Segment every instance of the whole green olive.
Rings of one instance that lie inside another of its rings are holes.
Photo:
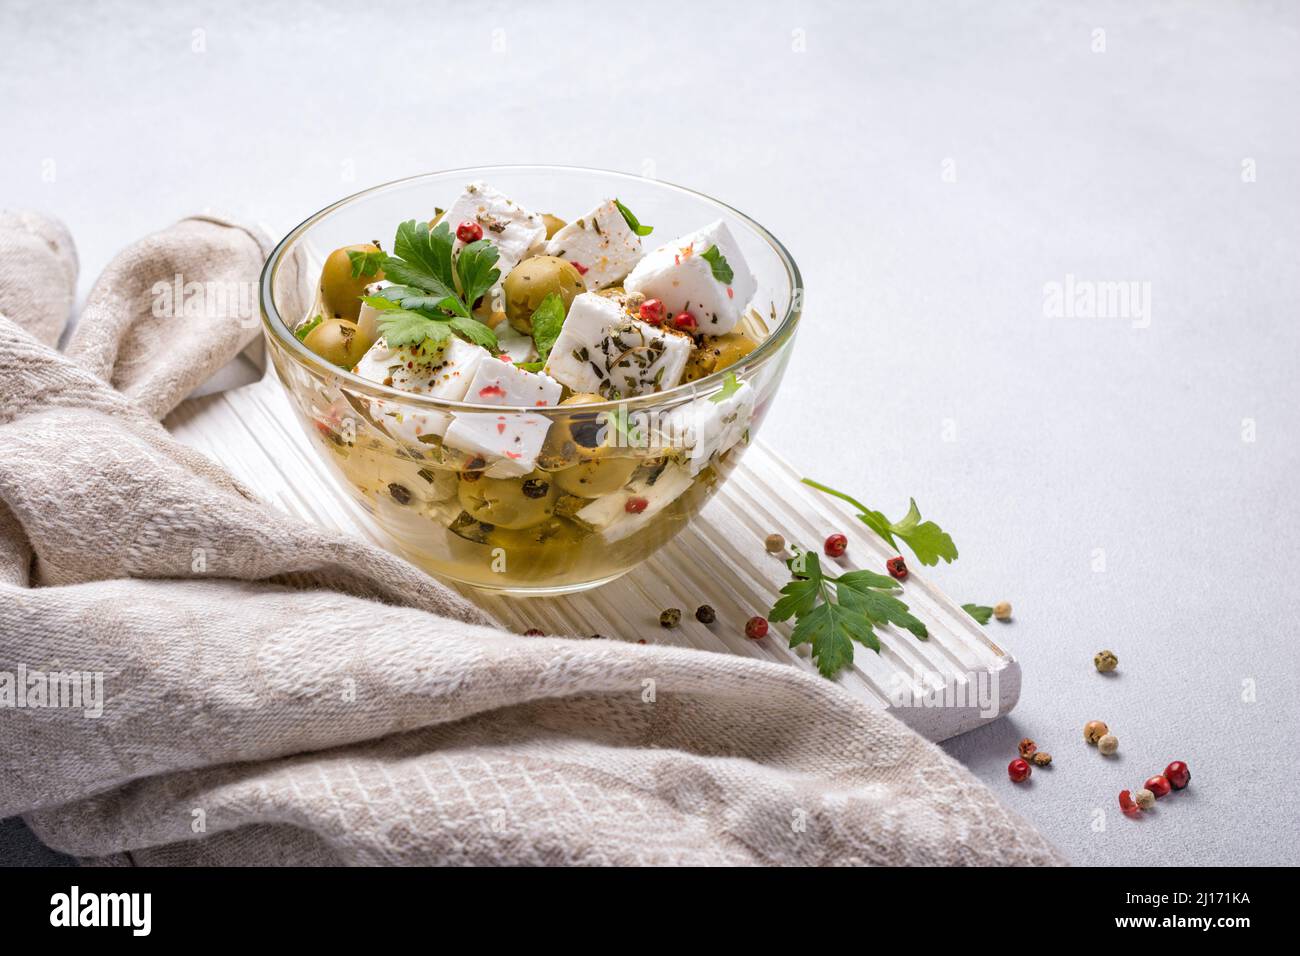
[[[621,458],[604,456],[586,460],[572,467],[554,474],[554,478],[561,491],[585,498],[594,498],[612,493],[624,486],[638,466],[638,460],[631,458]]]
[[[556,233],[567,225],[565,221],[549,213],[542,215],[543,222],[546,228],[546,237],[549,241]]]
[[[384,278],[382,270],[376,270],[364,275],[358,268],[358,274],[354,275],[354,264],[348,252],[373,254],[381,252],[374,244],[359,244],[336,249],[327,257],[322,272],[320,286],[321,303],[327,316],[356,322],[361,304],[360,299],[369,285]],[[372,260],[367,267],[374,269],[375,264]]]
[[[370,348],[373,343],[353,322],[339,319],[331,319],[322,322],[308,333],[304,340],[304,345],[309,349],[332,364],[349,369],[353,368]]]
[[[556,293],[562,298],[566,313],[573,299],[585,290],[585,284],[580,274],[572,264],[560,258],[549,256],[536,256],[524,260],[507,275],[503,285],[506,304],[506,315],[512,327],[523,334],[532,334],[531,318],[534,311],[549,294]]]
[[[683,377],[684,382],[694,381],[734,365],[757,348],[758,342],[742,330],[720,336],[705,336],[689,357]]]
[[[459,500],[465,511],[479,522],[502,528],[515,530],[527,528],[538,524],[553,516],[558,491],[550,475],[536,472],[522,478],[494,479],[481,476],[469,481],[461,480],[458,491]]]

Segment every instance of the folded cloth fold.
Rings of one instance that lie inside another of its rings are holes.
[[[75,295],[77,256],[63,225],[36,213],[0,216],[0,816],[21,813],[47,844],[90,862],[110,864],[431,863],[522,864],[1056,864],[1058,853],[952,760],[889,716],[856,703],[831,683],[787,667],[701,652],[604,641],[520,637],[502,631],[474,606],[387,551],[297,521],[269,506],[217,464],[172,439],[158,420],[258,333],[253,292],[267,245],[258,233],[212,217],[187,219],[126,249],[102,273],[64,353],[54,348]]]

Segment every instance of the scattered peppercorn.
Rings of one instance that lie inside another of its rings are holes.
[[[524,632],[524,636],[534,637],[539,636],[544,636],[544,632],[540,629],[536,628],[530,628]]]
[[[706,604],[698,607],[695,612],[695,619],[701,623],[708,625],[714,623],[716,619],[716,614],[714,609],[710,606]]]
[[[697,327],[697,321],[694,315],[688,311],[683,311],[674,316],[672,322],[674,327],[680,331],[693,332]]]
[[[521,486],[521,490],[525,497],[532,499],[538,499],[546,497],[549,491],[549,482],[541,479],[532,478],[524,481]]]
[[[680,624],[681,616],[681,610],[674,607],[668,608],[661,612],[659,619],[660,626],[667,629],[675,628]]]
[[[590,639],[597,640],[604,640],[605,636],[596,632],[595,634],[590,635]]]
[[[643,645],[647,644],[647,643],[646,639],[642,638],[644,639],[638,639],[637,644]]]
[[[1163,775],[1154,775],[1146,780],[1144,787],[1153,793],[1156,798],[1161,798],[1167,795],[1171,792],[1171,785],[1169,780]]]
[[[1098,720],[1094,720],[1087,723],[1083,730],[1084,738],[1086,742],[1092,745],[1096,745],[1102,736],[1107,734],[1109,730],[1108,726],[1103,722]]]
[[[1034,755],[1037,750],[1037,745],[1031,738],[1023,738],[1020,742],[1018,746],[1019,753],[1022,758],[1028,759]]]
[[[995,604],[993,611],[995,618],[1004,622],[1010,620],[1012,615],[1012,607],[1010,603],[1006,601],[1002,601]]]
[[[825,540],[824,545],[824,551],[826,555],[833,558],[837,558],[843,555],[847,549],[847,539],[845,535],[838,533],[830,534]]]
[[[1173,789],[1178,790],[1184,789],[1190,783],[1190,772],[1186,763],[1182,761],[1173,761],[1166,768],[1164,774]]]
[[[1148,810],[1155,806],[1156,796],[1151,790],[1143,788],[1138,790],[1134,795],[1136,805],[1142,810]]]
[[[638,310],[640,319],[652,325],[658,325],[663,322],[665,315],[665,308],[661,300],[653,298],[645,301],[640,305]]]
[[[403,485],[396,483],[389,483],[388,490],[392,498],[400,505],[408,505],[411,499],[411,492]]]
[[[1032,755],[1031,762],[1035,765],[1041,767],[1046,767],[1052,763],[1052,758],[1051,754],[1044,751],[1037,751]]]
[[[899,556],[887,560],[886,565],[888,573],[897,580],[902,581],[906,580],[909,574],[903,557]]]
[[[1011,761],[1008,766],[1008,775],[1012,781],[1018,783],[1026,780],[1032,775],[1032,768],[1026,760],[1018,758]]]
[[[1135,803],[1129,790],[1122,790],[1119,795],[1119,804],[1122,811],[1126,814],[1131,815],[1137,815],[1140,811],[1140,807]]]
[[[1107,733],[1100,738],[1097,742],[1097,746],[1100,753],[1105,756],[1111,756],[1117,752],[1119,744],[1117,737],[1113,734]]]
[[[775,554],[784,550],[786,542],[783,536],[777,533],[770,533],[765,539],[764,544],[765,550],[769,553]]]
[[[1103,673],[1115,671],[1118,663],[1118,659],[1114,652],[1109,650],[1103,650],[1094,655],[1094,663],[1096,670]]]
[[[462,242],[468,244],[482,239],[483,235],[483,229],[478,223],[470,220],[462,221],[457,227],[456,232],[456,237]]]
[[[625,512],[633,514],[638,514],[644,512],[649,503],[647,498],[639,496],[633,496],[628,498],[625,504]]]
[[[764,617],[758,616],[754,616],[749,619],[745,626],[745,631],[746,637],[753,640],[757,640],[761,639],[767,635],[769,627],[769,623]]]

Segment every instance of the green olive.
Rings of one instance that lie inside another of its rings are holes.
[[[365,253],[379,253],[379,248],[371,243],[341,247],[333,251],[326,260],[322,271],[320,287],[321,302],[327,315],[355,322],[358,317],[361,304],[360,297],[365,294],[365,287],[384,278],[381,270],[368,274],[353,275],[354,267],[348,252]]]
[[[494,479],[480,476],[472,480],[461,480],[458,491],[459,500],[466,512],[479,522],[506,529],[524,529],[539,524],[553,515],[558,492],[551,476],[537,472],[522,478]]]
[[[565,221],[549,213],[541,215],[546,228],[546,237],[549,241],[556,233],[567,225]]]
[[[332,364],[349,369],[353,368],[370,348],[373,343],[353,322],[339,319],[325,320],[309,332],[303,341],[306,347]]]
[[[554,474],[555,483],[566,493],[586,498],[594,498],[612,493],[624,486],[638,465],[638,460],[630,458],[601,457],[584,461],[577,465]]]
[[[732,366],[747,356],[757,348],[758,342],[742,330],[720,336],[705,336],[689,358],[683,377],[684,382],[694,381]]]
[[[556,293],[562,298],[566,313],[573,299],[585,290],[585,283],[576,268],[565,260],[550,256],[536,256],[524,260],[507,275],[503,284],[507,317],[512,327],[523,334],[532,334],[531,318],[534,311],[549,294]]]
[[[594,413],[555,420],[538,463],[554,471],[553,477],[560,490],[570,495],[592,498],[613,492],[625,484],[639,463],[637,458],[623,454],[612,444],[612,437],[602,416]],[[569,406],[592,404],[605,401],[600,395],[589,393],[576,393],[560,403]]]

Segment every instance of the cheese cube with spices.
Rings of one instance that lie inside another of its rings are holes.
[[[581,294],[573,300],[561,331],[548,358],[544,371],[576,392],[595,393],[611,399],[631,397],[670,389],[680,382],[693,346],[689,336],[673,333],[634,318],[616,301],[591,292]]]
[[[463,400],[478,364],[492,359],[488,350],[452,336],[441,348],[428,349],[421,345],[390,349],[381,337],[351,371],[365,379],[417,395],[455,401]],[[371,415],[394,438],[414,444],[423,437],[442,435],[450,419],[445,413],[417,411],[401,402],[375,399],[370,402]]]
[[[546,229],[541,216],[526,209],[485,183],[477,182],[470,184],[445,212],[442,221],[448,224],[453,238],[462,222],[478,223],[482,230],[482,238],[495,246],[500,256],[494,267],[500,271],[501,277],[488,293],[490,312],[504,315],[505,307],[501,287],[503,278],[538,245],[545,239]],[[465,243],[460,238],[454,238],[453,258],[457,258]]]
[[[594,291],[614,285],[625,278],[642,255],[642,241],[631,228],[615,201],[611,199],[559,230],[547,243],[545,254],[567,260],[576,267],[582,276],[587,290]]]
[[[526,474],[533,470],[551,421],[545,416],[520,412],[457,412],[445,435],[445,445],[488,459],[490,473],[494,478]],[[511,362],[494,359],[478,364],[463,400],[475,404],[536,407],[557,406],[562,394],[562,386],[549,376],[520,369]]]
[[[661,301],[669,316],[688,311],[694,318],[699,332],[708,335],[721,335],[733,330],[757,290],[757,284],[731,232],[723,221],[719,220],[647,253],[637,264],[624,282],[626,291]]]

